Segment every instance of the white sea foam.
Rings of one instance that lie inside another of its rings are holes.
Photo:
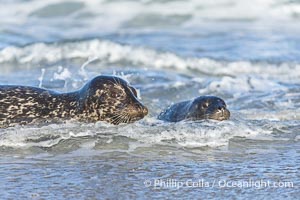
[[[279,106],[283,108],[283,109],[278,110],[271,112],[267,112],[260,109],[252,110],[245,110],[241,112],[248,118],[246,119],[257,120],[272,120],[276,121],[293,120],[300,120],[300,109],[296,108],[297,109],[293,108],[293,105],[288,105],[290,106]],[[286,108],[286,107],[290,107],[291,108]]]
[[[282,91],[286,91],[289,89],[288,88],[278,83],[278,81],[270,79],[267,79],[259,77],[251,77],[243,75],[242,75],[238,78],[234,78],[227,76],[220,78],[220,80],[215,80],[213,81],[204,88],[199,90],[199,94],[220,93],[225,93],[235,96],[233,97],[238,97],[251,92],[259,92],[257,91],[264,92],[266,91],[271,92]]]
[[[73,24],[73,29],[69,31],[65,30],[61,35],[74,34],[76,27],[76,23],[83,24],[88,27],[90,31],[100,26],[103,31],[120,29],[125,26],[153,27],[160,25],[171,25],[175,26],[194,27],[209,21],[252,21],[256,23],[261,23],[276,24],[279,20],[285,22],[285,25],[288,21],[295,22],[300,12],[300,6],[295,2],[288,2],[277,0],[255,0],[251,1],[223,0],[216,2],[201,0],[171,1],[158,1],[154,0],[140,1],[117,1],[95,0],[83,1],[85,0],[76,0],[68,1],[54,0],[42,1],[34,0],[32,1],[19,1],[6,3],[5,7],[0,14],[0,25],[13,24],[18,25],[27,24],[31,26],[33,24],[40,24],[35,31],[44,30],[43,23],[47,22],[49,26],[55,27],[61,24]],[[58,8],[65,8],[65,12],[61,13]],[[63,17],[63,20],[55,21],[55,19]],[[77,30],[79,33],[85,30]]]
[[[42,127],[41,128],[29,127],[24,128],[20,127],[6,129],[0,131],[0,146],[4,146],[18,148],[41,147],[52,147],[59,144],[62,140],[68,140],[72,138],[88,137],[92,138],[97,137],[106,137],[110,138],[110,143],[113,142],[115,136],[124,136],[130,139],[136,140],[134,145],[143,146],[155,145],[159,144],[164,145],[177,145],[187,147],[201,147],[206,146],[211,147],[226,146],[231,138],[238,136],[241,137],[254,137],[257,135],[267,135],[272,132],[269,130],[264,130],[258,127],[253,127],[237,122],[230,121],[224,122],[212,122],[190,123],[166,124],[149,118],[146,123],[138,123],[118,126],[106,125],[106,123],[97,124],[87,124],[81,125],[77,123],[71,123],[69,122],[63,125],[55,124]],[[151,124],[155,122],[155,126]],[[125,144],[129,142],[126,140]]]
[[[293,63],[284,63],[276,65],[265,63],[254,63],[246,61],[228,62],[217,61],[205,58],[195,58],[191,57],[185,58],[172,53],[156,51],[152,49],[142,47],[126,45],[122,45],[113,42],[100,40],[91,40],[89,41],[85,41],[73,43],[53,44],[48,44],[40,43],[31,45],[24,47],[6,47],[0,51],[0,63],[13,62],[17,62],[25,64],[30,63],[33,67],[39,63],[43,62],[52,63],[57,62],[63,59],[72,59],[79,58],[84,59],[93,58],[97,58],[104,63],[130,63],[133,65],[161,69],[165,68],[181,70],[194,70],[208,74],[214,75],[241,76],[239,75],[248,76],[254,75],[258,76],[267,83],[269,77],[275,78],[279,81],[289,80],[290,81],[297,81],[300,77],[300,65]],[[257,79],[251,79],[252,84],[257,85]],[[225,78],[229,80],[231,78]]]

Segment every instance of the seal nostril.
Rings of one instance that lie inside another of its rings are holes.
[[[224,106],[220,106],[219,105],[218,110],[224,110]]]

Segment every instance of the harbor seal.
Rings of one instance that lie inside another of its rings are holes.
[[[61,93],[45,89],[27,86],[14,86],[8,85],[0,86],[0,128],[12,126],[19,124],[22,125],[35,123],[59,121],[69,119],[74,119],[79,121],[90,122],[105,121],[116,125],[122,123],[131,123],[141,119],[148,114],[148,110],[138,99],[136,89],[131,86],[123,79],[113,76],[97,76],[84,85],[80,90],[67,93]]]
[[[230,113],[226,106],[225,102],[220,98],[213,96],[201,96],[192,100],[180,102],[172,105],[165,110],[159,114],[158,119],[165,121],[172,122],[178,122],[184,120],[200,120],[204,119],[225,120],[229,119],[230,115]]]

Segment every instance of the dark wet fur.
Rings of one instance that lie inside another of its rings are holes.
[[[130,123],[143,118],[148,112],[147,108],[138,100],[136,90],[127,83],[127,82],[120,78],[112,76],[98,76],[90,81],[81,89],[77,91],[68,93],[62,93],[34,87],[22,86],[0,86],[0,128],[3,127],[13,126],[19,124],[25,124],[46,122],[50,122],[68,119],[74,119],[87,122],[106,121],[113,124],[126,123]]]
[[[208,119],[221,120],[225,120],[229,119],[230,115],[230,113],[226,106],[225,102],[221,99],[217,97],[211,96],[202,96],[189,101],[180,102],[172,105],[162,112],[159,114],[158,119],[170,122],[178,122],[184,120],[197,120]]]

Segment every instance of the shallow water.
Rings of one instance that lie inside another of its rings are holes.
[[[172,197],[206,199],[216,198],[259,199],[295,199],[299,198],[300,172],[300,136],[299,132],[300,124],[300,48],[299,23],[300,9],[298,1],[245,1],[223,0],[216,4],[205,1],[160,1],[156,0],[136,1],[36,1],[4,1],[6,9],[0,8],[0,62],[1,66],[0,83],[30,85],[66,92],[78,89],[89,79],[100,74],[113,74],[123,77],[140,91],[141,100],[149,109],[150,113],[146,118],[133,124],[114,126],[101,122],[94,124],[82,124],[74,122],[36,126],[15,127],[0,130],[1,177],[0,190],[3,198],[66,199],[143,199]],[[165,123],[156,119],[161,110],[172,103],[193,98],[202,95],[218,95],[225,100],[232,115],[231,120],[219,122],[213,120],[196,122]]]

